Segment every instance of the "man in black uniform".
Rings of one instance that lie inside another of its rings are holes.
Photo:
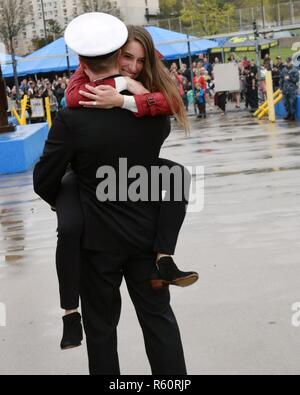
[[[284,120],[289,120],[294,121],[296,118],[297,110],[298,92],[299,74],[299,70],[294,66],[292,57],[288,57],[286,66],[282,70],[280,78],[280,87],[282,91],[283,95],[284,104],[286,109],[287,115]]]
[[[82,288],[81,295],[83,318],[87,340],[90,371],[92,375],[120,375],[117,348],[117,329],[121,308],[120,286],[124,276],[143,331],[147,353],[153,374],[164,375],[186,375],[186,368],[178,324],[170,305],[170,294],[167,288],[160,291],[153,290],[149,281],[153,272],[157,254],[153,252],[153,247],[159,211],[159,203],[149,202],[116,201],[110,200],[103,202],[99,201],[99,184],[105,180],[107,166],[115,170],[118,182],[124,169],[119,169],[120,158],[127,158],[129,168],[139,165],[148,169],[157,163],[161,147],[170,130],[169,119],[162,117],[137,119],[131,112],[122,109],[100,110],[86,109],[82,108],[77,110],[65,109],[58,115],[50,132],[43,155],[34,172],[34,190],[50,205],[55,206],[56,200],[62,179],[70,163],[77,176],[85,222],[82,244]],[[126,43],[128,33],[125,25],[116,18],[106,14],[95,13],[80,16],[69,25],[65,36],[68,46],[81,55],[81,60],[92,76],[92,80],[111,78],[119,74],[117,63],[120,48]],[[117,196],[120,191],[117,185],[113,193]],[[93,37],[101,38],[94,41]]]
[[[280,87],[280,77],[283,70],[285,66],[284,65],[281,57],[279,56],[276,57],[276,62],[272,70],[273,85],[273,89],[275,93]]]
[[[258,95],[258,91],[257,66],[253,65],[255,66],[249,66],[245,68],[246,88],[246,106],[250,105],[251,110],[250,111],[254,113],[258,108],[259,104]]]

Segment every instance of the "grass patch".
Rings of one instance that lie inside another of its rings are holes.
[[[290,48],[281,48],[277,47],[271,49],[270,53],[272,60],[275,60],[277,56],[281,56],[284,61],[285,61],[286,58],[290,56],[293,56],[295,52]],[[246,56],[251,59],[255,60],[256,58],[256,53],[254,52],[235,52],[237,59],[241,59],[245,56]],[[226,54],[226,58],[228,58],[230,54]]]

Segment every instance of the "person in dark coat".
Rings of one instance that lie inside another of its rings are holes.
[[[281,74],[285,66],[284,65],[281,56],[277,56],[276,61],[276,62],[273,67],[272,71],[273,85],[273,89],[275,93],[280,87],[280,80]]]
[[[62,180],[70,163],[76,175],[84,218],[84,231],[82,239],[82,274],[81,295],[83,318],[87,340],[90,371],[92,375],[119,375],[120,371],[117,349],[117,328],[121,308],[120,285],[124,276],[143,331],[147,353],[153,374],[186,375],[186,369],[183,349],[178,325],[170,304],[170,296],[168,288],[163,289],[158,292],[152,289],[149,280],[155,264],[157,254],[153,252],[153,242],[155,237],[160,205],[154,201],[142,201],[134,202],[128,199],[115,199],[125,188],[117,183],[111,190],[108,186],[110,198],[101,200],[107,194],[101,188],[107,180],[107,170],[113,170],[117,180],[121,179],[125,158],[129,169],[142,165],[147,171],[158,164],[161,147],[171,130],[168,117],[143,118],[139,119],[130,112],[122,109],[98,110],[82,108],[74,110],[66,109],[59,113],[50,132],[42,157],[34,169],[34,186],[36,193],[52,206],[55,206]],[[126,26],[112,16],[97,13],[84,15],[75,19],[67,29],[66,37],[69,47],[79,54],[94,81],[100,78],[111,78],[118,74],[117,60],[119,55],[118,49],[124,45],[128,34]],[[93,47],[100,42],[91,38],[100,37],[103,44],[101,52]],[[136,180],[128,182],[129,190]],[[89,26],[88,32],[83,26]],[[76,325],[75,317],[72,324]]]
[[[244,72],[246,83],[246,106],[250,105],[251,111],[253,113],[257,110],[259,105],[258,90],[257,66],[249,66],[247,67],[246,67]]]
[[[298,94],[299,72],[293,64],[293,61],[291,57],[287,58],[287,62],[286,66],[282,71],[280,78],[280,87],[282,91],[284,99],[284,102],[287,114],[285,120],[296,120],[297,102]]]

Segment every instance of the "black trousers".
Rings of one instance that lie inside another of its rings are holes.
[[[253,89],[252,87],[248,87],[247,90],[246,97],[247,95],[247,103],[250,105],[251,109],[257,109],[259,106],[258,89]]]
[[[56,255],[56,263],[59,282],[61,305],[62,309],[69,310],[77,309],[79,306],[80,262],[80,248],[84,222],[76,176],[73,172],[69,171],[64,177],[56,204],[56,209],[58,221],[58,239]],[[171,181],[170,188],[167,192],[168,199],[161,202],[161,206],[155,242],[153,247],[153,251],[170,255],[174,255],[180,231],[182,227],[186,214],[188,202],[188,193],[191,181],[191,177],[186,168],[174,162],[164,159],[160,159],[159,165],[171,168],[175,166],[180,166],[183,177],[182,183],[183,189],[182,194],[185,198],[180,201],[176,201],[175,187],[175,183]]]
[[[199,103],[198,102],[197,107],[198,107],[199,115],[206,115],[206,103],[201,104]]]
[[[181,338],[177,322],[170,305],[170,294],[168,288],[155,292],[150,285],[150,280],[155,266],[156,254],[148,255],[130,255],[108,254],[99,252],[83,251],[82,256],[81,296],[83,319],[87,340],[90,374],[95,375],[120,375],[120,371],[117,346],[117,327],[120,319],[121,305],[120,286],[124,277],[142,329],[148,358],[150,363],[153,375],[187,375]],[[130,345],[133,349],[134,345]]]
[[[225,91],[224,93],[216,94],[215,97],[215,105],[217,106],[224,112],[226,111],[227,95],[227,94]]]

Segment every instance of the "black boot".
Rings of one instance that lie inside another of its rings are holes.
[[[157,266],[163,286],[172,285],[183,287],[187,287],[193,284],[198,281],[199,277],[198,273],[194,272],[184,272],[179,270],[174,261],[172,257],[163,257],[158,261]]]
[[[63,334],[63,338],[61,342],[61,349],[64,350],[75,348],[81,346],[81,343],[83,339],[83,331],[81,321],[81,316],[78,312],[71,314],[63,317],[63,323],[64,327]]]

